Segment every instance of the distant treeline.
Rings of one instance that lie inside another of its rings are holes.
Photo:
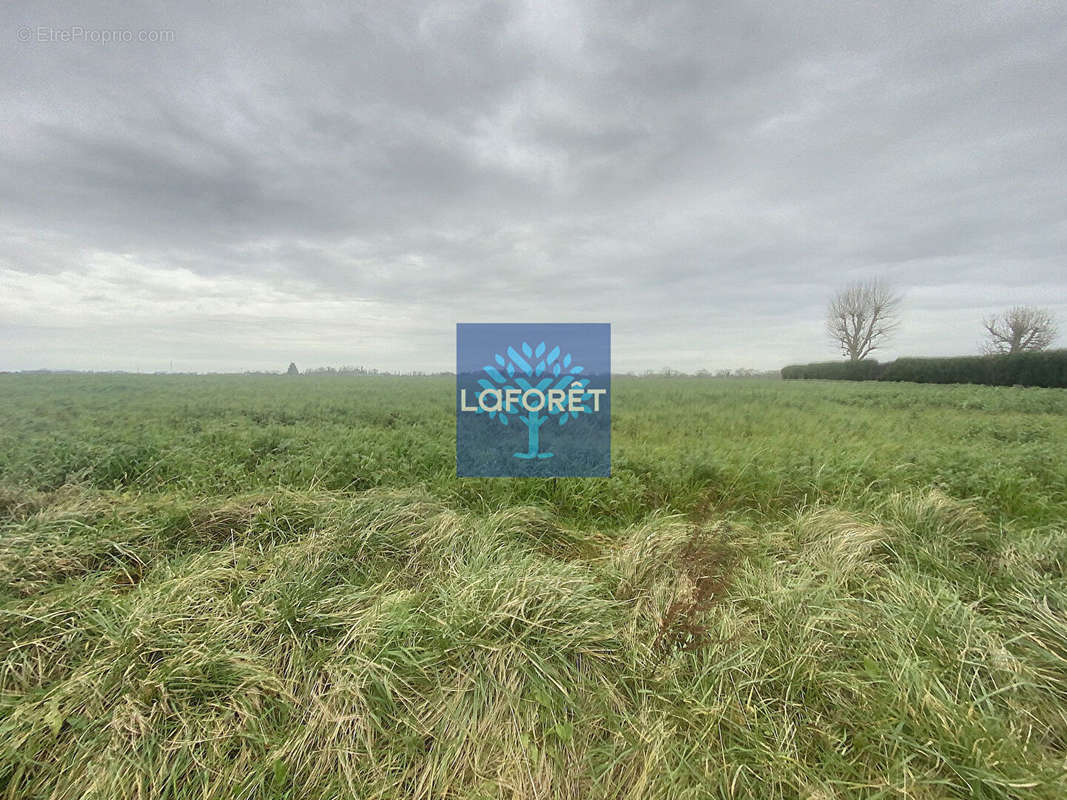
[[[713,372],[707,369],[700,369],[691,373],[686,372],[669,367],[665,367],[658,370],[651,369],[640,372],[629,371],[612,373],[619,376],[632,377],[702,378],[765,378],[780,379],[780,370],[769,370],[763,371],[749,368],[727,369],[720,369]]]
[[[396,371],[358,366],[344,366],[340,367],[325,366],[287,372],[275,370],[246,370],[242,372],[174,372],[170,371],[136,372],[121,370],[95,370],[47,369],[24,370],[11,372],[0,370],[0,374],[47,375],[137,375],[170,376],[296,376],[367,376],[390,377],[448,377],[456,375],[451,371],[430,372],[417,370],[407,371]],[[710,370],[702,369],[690,373],[668,367],[657,370],[614,372],[613,375],[628,377],[713,378],[757,378],[778,379],[782,377],[779,370],[759,370],[747,368]]]
[[[721,369],[714,372],[704,369],[689,373],[669,367],[665,367],[658,370],[651,369],[640,372],[614,372],[615,376],[636,377],[705,378],[781,378],[779,370],[762,371],[748,368],[730,369]],[[455,372],[391,372],[370,368],[345,366],[337,368],[333,367],[316,367],[303,370],[298,374],[320,376],[366,375],[421,376],[453,376]]]
[[[252,370],[225,372],[180,372],[170,371],[136,372],[124,370],[84,370],[62,369],[35,369],[33,370],[5,371],[0,370],[0,375],[10,374],[31,375],[101,375],[132,376],[136,375],[161,376],[264,376],[270,377],[285,376],[287,372],[274,370]],[[356,375],[396,377],[452,376],[453,372],[392,371],[357,367],[317,367],[294,374],[315,376],[324,375]]]
[[[305,369],[301,374],[305,375],[324,376],[404,376],[411,377],[442,376],[453,375],[453,372],[428,372],[416,370],[408,371],[393,371],[361,366],[346,366],[339,367],[325,366]]]
[[[945,384],[960,383],[991,385],[1013,385],[1067,388],[1067,349],[990,355],[932,358],[899,358],[892,362],[880,363],[875,360],[866,360],[843,362],[827,362],[787,366],[780,371],[784,379],[808,379],[902,381]]]

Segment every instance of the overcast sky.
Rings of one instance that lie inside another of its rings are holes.
[[[55,368],[213,371],[357,364],[398,369],[451,369],[456,321],[611,321],[616,370],[766,367],[837,357],[823,331],[824,305],[835,287],[853,279],[884,275],[905,293],[903,327],[881,357],[976,353],[984,315],[1015,303],[1049,306],[1067,329],[1067,9],[1054,0],[991,3],[871,2],[476,2],[390,3],[367,4],[153,3],[4,3],[0,17],[0,369]]]

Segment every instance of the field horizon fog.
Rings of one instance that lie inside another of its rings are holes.
[[[612,386],[612,477],[601,479],[456,479],[454,379],[436,377],[0,375],[0,798],[1061,798],[1067,780],[1067,393],[1057,389],[806,381],[616,378]]]

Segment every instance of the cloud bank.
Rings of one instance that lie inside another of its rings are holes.
[[[6,138],[0,152],[0,368],[240,370],[341,363],[426,371],[452,368],[456,321],[610,321],[617,370],[773,367],[837,355],[821,331],[825,301],[837,286],[852,279],[883,275],[906,293],[904,325],[884,357],[977,352],[982,316],[1017,302],[1047,305],[1067,323],[1067,25],[1056,3],[901,4],[549,2],[537,1],[309,5],[175,4],[136,8],[101,3],[61,9],[9,4],[0,12],[0,119]],[[133,41],[60,40],[77,31],[130,31]],[[170,31],[170,41],[138,41],[139,31]]]

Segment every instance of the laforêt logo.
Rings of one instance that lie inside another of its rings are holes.
[[[546,324],[494,323],[461,323],[457,325],[457,474],[461,477],[605,477],[610,475],[610,324],[594,323]]]

